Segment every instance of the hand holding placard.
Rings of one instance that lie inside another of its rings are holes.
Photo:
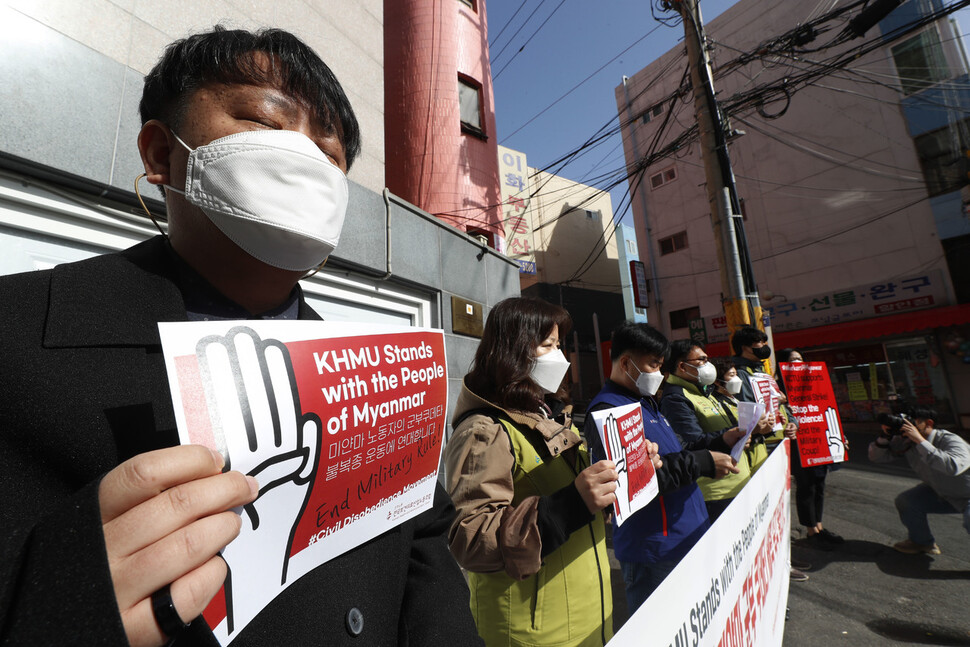
[[[312,478],[318,462],[321,426],[316,414],[302,414],[289,352],[283,344],[274,340],[264,341],[250,328],[238,325],[223,336],[209,336],[199,340],[197,352],[216,442],[226,455],[226,465],[255,477],[260,485],[258,499],[244,507],[245,513],[241,534],[221,552],[229,567],[226,583],[226,633],[231,634],[236,626],[242,627],[261,610],[265,603],[260,593],[276,590],[285,581],[294,528],[309,498]],[[276,568],[254,568],[253,553],[280,556],[281,561]],[[245,428],[245,435],[225,430]]]

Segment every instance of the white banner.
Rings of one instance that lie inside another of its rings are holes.
[[[709,530],[609,643],[610,647],[647,644],[675,647],[705,647],[778,646],[782,644],[789,585],[790,523],[789,441],[784,440]]]

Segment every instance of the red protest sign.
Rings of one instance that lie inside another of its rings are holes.
[[[778,431],[784,428],[784,421],[781,414],[778,388],[772,376],[757,374],[749,377],[753,392],[756,401],[765,405],[765,409],[773,425],[772,427],[773,431]]]
[[[606,451],[607,458],[615,463],[618,474],[616,496],[614,509],[618,526],[622,524],[627,517],[643,507],[658,494],[659,487],[655,477],[656,473],[648,454],[641,407],[638,402],[591,413]]]
[[[802,467],[807,467],[842,462],[848,459],[845,440],[834,394],[825,362],[779,363],[787,392],[789,406],[798,421],[797,446]]]
[[[221,552],[233,575],[203,614],[220,643],[226,646],[279,592],[320,564],[373,538],[432,505],[447,407],[447,376],[443,332],[426,329],[303,321],[161,323],[160,330],[181,443],[203,444],[222,453],[228,468],[254,476],[260,484],[257,500],[243,507],[241,534]]]

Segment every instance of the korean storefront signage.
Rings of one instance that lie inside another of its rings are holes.
[[[639,308],[645,308],[649,307],[649,290],[646,275],[645,265],[642,261],[632,260],[630,262],[631,281],[634,291],[635,306]]]
[[[937,270],[914,276],[893,279],[871,284],[792,299],[780,303],[762,304],[763,309],[769,314],[773,332],[777,333],[821,326],[946,305],[947,299],[942,273]],[[727,341],[730,335],[725,316],[707,317],[707,336],[710,343]]]
[[[522,274],[536,275],[536,270],[533,231],[533,225],[529,211],[530,199],[528,168],[525,154],[498,145],[500,187],[501,189],[502,213],[506,243],[506,254],[517,262]]]

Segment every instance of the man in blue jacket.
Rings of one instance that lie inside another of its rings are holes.
[[[606,457],[591,412],[640,402],[646,439],[658,445],[663,465],[657,472],[659,496],[620,525],[613,525],[613,545],[615,554],[621,565],[630,615],[634,613],[682,559],[710,526],[703,497],[694,481],[701,476],[718,478],[738,471],[727,452],[737,437],[707,436],[686,449],[661,413],[653,397],[663,379],[661,371],[669,346],[667,339],[650,325],[626,321],[613,332],[611,353],[612,367],[610,376],[603,388],[590,404],[584,426],[584,434],[596,461]]]

